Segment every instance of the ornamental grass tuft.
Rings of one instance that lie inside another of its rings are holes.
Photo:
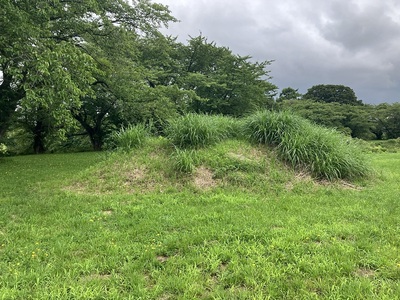
[[[200,148],[212,145],[225,139],[230,137],[237,136],[239,127],[235,119],[230,117],[222,116],[195,114],[190,113],[175,119],[170,120],[166,129],[166,135],[177,148]]]
[[[338,179],[354,179],[364,177],[368,175],[370,171],[363,153],[354,140],[332,129],[328,129],[314,124],[307,120],[288,112],[280,112],[260,111],[248,117],[244,123],[244,130],[249,138],[254,142],[271,145],[274,146],[279,157],[296,168],[300,168],[308,170],[314,177],[318,178],[331,180]]]
[[[106,144],[106,148],[125,152],[129,152],[132,150],[141,146],[149,136],[149,130],[145,125],[141,124],[135,125],[128,125],[127,127],[123,127],[118,131],[113,132],[108,138]]]
[[[179,172],[190,174],[195,170],[197,162],[197,156],[195,150],[189,149],[182,149],[176,148],[172,158],[174,169]]]

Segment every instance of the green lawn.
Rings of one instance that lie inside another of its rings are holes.
[[[109,170],[128,170],[129,164],[115,165],[116,157],[104,161],[105,156],[95,153],[11,157],[0,159],[0,299],[400,299],[400,153],[376,153],[369,156],[378,174],[370,181],[361,186],[341,184],[323,184],[306,181],[290,185],[276,174],[269,178],[269,185],[255,184],[254,188],[217,185],[202,189],[186,183],[183,174],[173,186],[157,182],[149,186],[141,182],[147,191],[120,187],[130,182],[108,184]],[[140,154],[131,161],[153,160],[155,153]],[[139,175],[133,171],[130,184],[134,185]],[[243,184],[240,175],[234,175],[239,185]],[[285,176],[297,177],[288,170]],[[168,156],[159,159],[168,164]],[[98,180],[90,178],[92,174],[98,174]],[[207,163],[216,164],[210,156]],[[221,173],[231,170],[218,168]]]

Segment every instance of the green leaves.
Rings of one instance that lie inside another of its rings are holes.
[[[37,0],[27,1],[12,1],[0,0],[0,19],[2,26],[2,34],[0,38],[0,69],[8,81],[1,87],[0,110],[6,115],[0,119],[0,137],[7,127],[16,107],[23,107],[21,111],[27,114],[39,107],[47,110],[52,116],[56,125],[64,128],[73,123],[71,111],[81,110],[79,114],[88,116],[89,108],[85,111],[88,101],[98,102],[93,105],[98,108],[90,118],[95,120],[94,124],[81,117],[80,122],[87,131],[93,130],[100,134],[102,117],[106,116],[119,100],[130,101],[138,84],[143,84],[144,77],[143,70],[137,60],[137,42],[139,35],[156,32],[159,26],[173,20],[167,8],[161,5],[154,5],[150,1],[142,0],[130,2],[124,0],[46,1]],[[94,84],[100,83],[107,88],[110,101],[104,101],[103,93],[99,93]],[[102,97],[101,101],[95,101],[98,96]]]
[[[363,101],[358,100],[353,90],[349,87],[341,85],[326,85],[320,84],[322,85],[316,85],[307,90],[307,93],[303,95],[303,99],[310,99],[322,102],[330,103],[334,102],[343,103],[341,104],[361,105]]]
[[[157,35],[141,41],[142,58],[146,66],[150,68],[149,79],[154,85],[177,85],[180,89],[193,92],[195,96],[187,104],[189,111],[201,113],[224,114],[238,116],[248,113],[257,108],[265,107],[272,99],[272,95],[276,87],[268,82],[270,72],[265,69],[271,62],[252,63],[247,56],[242,57],[234,54],[227,47],[220,47],[201,36],[189,39],[187,44],[176,43],[175,39],[167,38]]]

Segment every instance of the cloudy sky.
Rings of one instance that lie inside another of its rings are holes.
[[[270,67],[273,83],[281,89],[287,87],[299,88],[299,92],[304,93],[312,86],[318,84],[341,84],[351,87],[364,103],[400,102],[400,1],[396,0],[233,0],[154,0],[169,7],[172,13],[181,22],[170,25],[164,32],[178,37],[179,41],[185,42],[189,35],[195,37],[201,33],[211,41],[216,42],[218,46],[227,46],[236,54],[252,56],[255,61],[274,60]]]

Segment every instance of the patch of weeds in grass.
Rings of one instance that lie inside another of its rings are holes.
[[[99,194],[122,193],[136,194],[137,193],[146,193],[158,191],[165,191],[164,186],[168,188],[180,185],[174,165],[174,159],[171,159],[174,149],[168,140],[162,137],[149,137],[145,144],[135,150],[134,154],[129,154],[122,152],[109,152],[99,164],[82,172],[76,176],[75,182],[66,187],[66,189],[79,191],[84,194],[89,193]]]
[[[283,190],[285,184],[293,178],[293,173],[289,170],[277,159],[276,154],[263,147],[255,147],[248,142],[243,140],[230,139],[219,143],[211,147],[204,149],[198,150],[198,155],[200,163],[210,169],[214,173],[214,178],[218,180],[223,184],[225,188],[233,188],[246,189],[249,191],[269,191],[277,189]]]
[[[243,124],[244,128],[243,130],[248,139],[254,142],[261,144],[279,145],[282,139],[288,132],[291,133],[300,129],[305,120],[288,112],[279,112],[279,113],[267,111],[259,111],[246,118]]]

